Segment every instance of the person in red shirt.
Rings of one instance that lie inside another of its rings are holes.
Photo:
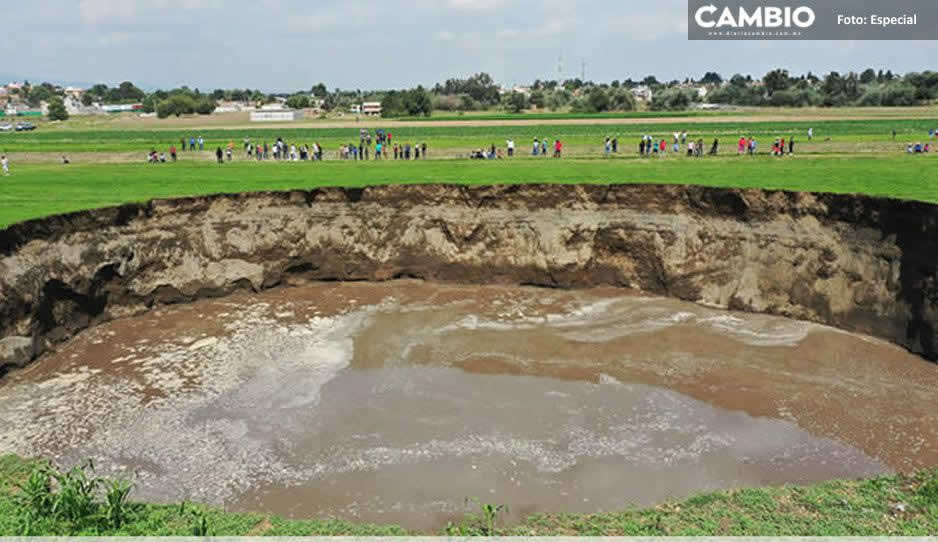
[[[562,144],[560,140],[555,140],[555,150],[554,157],[556,158],[560,158],[562,154]]]
[[[169,150],[170,150],[171,160],[174,162],[178,161],[177,160],[177,150],[175,146],[176,145],[172,145]]]
[[[660,143],[660,152],[663,156],[666,151],[666,142],[663,138]]]

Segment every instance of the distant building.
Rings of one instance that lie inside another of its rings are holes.
[[[368,116],[380,116],[382,112],[382,107],[380,102],[363,102],[361,109],[361,113]]]
[[[646,102],[650,102],[653,97],[653,91],[647,86],[637,86],[639,87],[632,88],[631,91],[634,97],[638,100]]]
[[[144,107],[143,104],[136,103],[138,104],[109,104],[100,106],[101,110],[106,113],[117,113],[137,111],[142,111]]]
[[[251,122],[291,122],[303,119],[303,111],[283,109],[264,109],[251,111],[250,118]]]
[[[66,96],[70,96],[80,100],[84,93],[86,93],[84,89],[77,87],[68,87],[64,89],[64,93]]]

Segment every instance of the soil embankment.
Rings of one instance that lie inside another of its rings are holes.
[[[938,206],[858,196],[652,185],[575,186],[563,185],[467,186],[414,185],[211,196],[158,201],[34,220],[0,230],[0,372],[26,364],[56,344],[95,323],[148,310],[154,306],[308,281],[378,281],[407,277],[472,284],[516,284],[568,288],[610,285],[715,306],[809,320],[887,339],[931,360],[938,360],[938,267],[934,256],[938,242]]]

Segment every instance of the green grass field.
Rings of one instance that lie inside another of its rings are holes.
[[[450,525],[441,534],[456,536],[490,535],[673,536],[725,535],[808,536],[934,535],[938,530],[938,470],[910,476],[885,477],[862,481],[836,481],[815,486],[750,489],[703,494],[681,502],[668,503],[651,509],[628,509],[618,512],[587,515],[542,515],[528,518],[518,525],[502,526],[498,512],[482,512]],[[69,490],[51,490],[34,477],[38,464],[11,455],[0,457],[0,536],[36,535],[179,536],[226,536],[249,535],[282,536],[338,535],[353,536],[395,536],[411,534],[401,527],[357,524],[335,519],[294,520],[251,514],[227,513],[219,509],[191,504],[156,505],[133,502],[132,491],[128,499],[82,498],[92,472],[73,475],[58,485]],[[113,487],[104,479],[104,488]]]
[[[754,117],[752,121],[738,122],[697,122],[682,124],[654,122],[626,124],[545,124],[517,126],[487,126],[482,122],[472,126],[437,126],[431,122],[418,126],[395,126],[391,120],[386,126],[398,143],[426,141],[431,150],[468,150],[493,144],[503,147],[506,139],[514,139],[522,153],[526,151],[534,138],[560,139],[570,146],[592,146],[599,150],[606,136],[617,136],[623,148],[630,150],[637,146],[640,137],[647,134],[670,142],[673,132],[687,130],[692,138],[703,138],[708,147],[714,138],[720,138],[726,150],[742,136],[753,136],[761,140],[763,150],[771,138],[796,136],[798,142],[805,143],[808,129],[813,128],[817,142],[828,138],[841,143],[887,142],[892,140],[892,129],[897,131],[897,143],[927,140],[929,129],[938,129],[938,118],[932,116],[919,119],[885,120],[881,119],[853,120],[790,121],[770,122]],[[358,143],[358,128],[273,127],[260,126],[247,128],[233,128],[129,130],[116,129],[94,130],[43,129],[25,133],[0,133],[0,152],[15,153],[138,152],[142,154],[152,149],[165,150],[174,144],[178,146],[181,138],[203,136],[208,150],[234,142],[240,154],[243,140],[247,136],[255,143],[273,143],[278,136],[289,142],[311,144],[316,140],[327,149],[334,149],[343,144]]]
[[[938,203],[938,155],[907,155],[773,157],[768,156],[700,158],[676,157],[640,159],[636,156],[608,159],[521,159],[493,161],[450,160],[359,162],[337,161],[315,162],[236,162],[220,165],[210,161],[181,161],[175,164],[46,164],[14,166],[12,176],[0,178],[0,226],[48,215],[151,199],[217,193],[278,190],[324,186],[362,186],[395,183],[454,183],[477,184],[527,183],[680,183],[727,187],[762,188],[843,193],[860,193]]]

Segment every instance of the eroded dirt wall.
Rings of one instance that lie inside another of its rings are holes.
[[[539,185],[483,186],[421,185],[224,195],[156,201],[27,221],[0,231],[0,372],[27,364],[49,348],[100,321],[144,311],[157,304],[181,302],[243,290],[258,290],[305,280],[383,280],[406,277],[467,283],[521,284],[565,288],[613,285],[720,307],[781,315],[823,323],[888,339],[930,359],[938,360],[938,303],[936,243],[938,206],[858,196],[652,185]]]

